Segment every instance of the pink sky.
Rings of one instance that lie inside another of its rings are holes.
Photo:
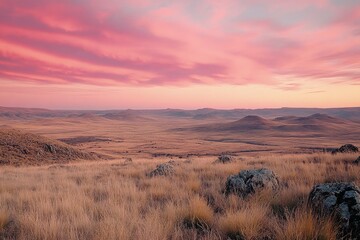
[[[195,1],[137,0],[130,1],[116,0],[101,1],[97,0],[36,0],[32,1],[12,0],[0,0],[0,106],[15,106],[72,109],[139,108],[199,108],[203,107],[226,108],[247,108],[291,106],[296,107],[321,107],[360,106],[360,2],[356,0],[295,0],[284,1],[246,0],[242,1],[232,0],[199,0]]]

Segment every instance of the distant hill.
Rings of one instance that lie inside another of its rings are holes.
[[[259,116],[265,118],[274,118],[284,116],[291,116],[304,117],[315,114],[324,114],[335,117],[356,121],[360,121],[360,107],[355,107],[351,108],[294,108],[254,109],[240,109],[226,110],[210,109],[188,110],[182,110],[187,113],[185,117],[190,117],[194,119],[202,120],[209,119],[217,119],[221,118],[226,119],[231,119],[233,120],[253,115]],[[180,110],[176,110],[176,115],[177,117],[181,115]],[[167,110],[166,115],[171,116],[172,112]]]
[[[270,120],[265,119],[258,116],[250,115],[252,116],[247,116],[239,120],[233,122],[223,123],[211,124],[207,124],[192,128],[193,130],[200,131],[241,131],[262,130],[267,130],[271,129],[274,125],[274,123]]]
[[[147,121],[152,120],[152,119],[141,116],[137,111],[133,110],[123,110],[125,111],[114,112],[110,112],[100,116],[109,119],[115,120],[130,121]]]
[[[343,119],[333,117],[323,114],[315,114],[305,117],[298,117],[290,116],[280,117],[273,119],[267,119],[253,115],[247,116],[236,121],[219,123],[204,124],[187,128],[174,129],[177,130],[184,131],[191,130],[189,131],[212,132],[222,132],[226,131],[237,132],[263,131],[282,132],[322,132],[320,133],[343,131],[351,132],[351,129],[355,127],[360,127],[359,123]]]
[[[97,155],[81,151],[71,146],[59,141],[50,139],[42,136],[7,127],[0,127],[0,165],[14,165],[18,166],[23,165],[38,165],[56,163],[62,163],[77,159],[96,159]]]
[[[320,114],[318,113],[305,117],[293,117],[295,116],[281,117],[275,118],[274,120],[279,122],[295,124],[319,124],[323,123],[340,124],[345,124],[350,122],[348,120],[332,117],[328,115],[324,114]]]
[[[45,117],[49,117],[53,116],[53,112],[51,110],[36,108],[13,108],[1,107],[0,105],[0,117],[12,119],[23,119],[32,118],[38,116]]]
[[[73,117],[80,116],[84,117],[89,116],[98,116],[114,120],[131,121],[135,119],[140,120],[147,120],[159,117],[174,118],[185,118],[198,120],[219,119],[236,120],[248,116],[255,115],[264,118],[274,118],[286,116],[306,117],[310,115],[323,114],[328,115],[332,117],[355,121],[360,121],[360,107],[342,108],[279,108],[257,109],[239,109],[223,110],[207,108],[193,110],[171,109],[147,110],[53,110],[30,108],[16,108],[0,107],[0,118],[13,119],[20,119],[42,118],[65,117]]]

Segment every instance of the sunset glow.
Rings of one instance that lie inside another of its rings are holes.
[[[212,0],[190,1],[137,0],[133,1],[112,0],[106,1],[91,0],[63,1],[46,0],[24,1],[14,0],[10,1],[0,0],[0,106],[18,106],[63,109],[156,108],[253,108],[289,106],[296,107],[341,107],[360,106],[360,2],[355,0],[277,1],[238,1],[232,0],[218,1]]]

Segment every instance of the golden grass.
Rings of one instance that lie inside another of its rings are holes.
[[[305,208],[301,208],[292,213],[287,215],[285,224],[281,226],[278,226],[276,239],[281,240],[286,240],[290,239],[297,240],[309,240],[316,239],[323,240],[336,240],[336,227],[334,223],[329,219],[320,219],[313,214],[311,210]]]
[[[205,200],[198,196],[193,196],[189,201],[189,205],[184,218],[184,224],[188,226],[186,227],[192,227],[199,228],[202,230],[210,229],[213,224],[214,215],[213,213],[213,209],[209,206]]]
[[[238,235],[246,239],[260,239],[265,234],[267,223],[266,225],[267,217],[269,212],[267,206],[252,204],[254,205],[249,205],[235,212],[231,211],[228,212],[224,215],[219,218],[219,228],[221,232],[225,233],[226,236],[232,237],[236,239],[237,234]]]
[[[233,234],[241,234],[247,239],[258,239],[264,237],[271,239],[334,239],[336,232],[333,227],[333,223],[328,219],[318,219],[305,208],[307,196],[314,184],[335,180],[360,182],[359,166],[346,163],[357,158],[357,155],[346,154],[342,155],[318,154],[313,155],[264,155],[259,158],[249,157],[227,164],[212,164],[214,157],[192,159],[191,163],[185,163],[185,159],[175,160],[179,163],[173,176],[148,178],[145,174],[165,160],[134,159],[132,164],[122,165],[123,160],[69,164],[64,167],[50,168],[46,166],[21,168],[7,167],[0,168],[0,211],[7,214],[0,215],[0,221],[6,222],[9,215],[16,223],[16,239],[222,239]],[[274,171],[279,177],[282,189],[278,194],[264,194],[243,199],[233,195],[226,197],[222,192],[228,176],[239,172],[241,169],[265,167]],[[205,229],[198,229],[195,224],[185,225],[184,218],[199,224]]]
[[[9,221],[9,215],[4,211],[0,211],[0,232],[4,229],[6,225]]]

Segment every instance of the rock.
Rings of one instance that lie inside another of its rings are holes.
[[[233,161],[233,158],[231,156],[227,155],[220,155],[216,161],[214,162],[217,163],[229,163]]]
[[[339,148],[332,151],[332,154],[341,153],[354,153],[359,152],[359,151],[358,147],[355,146],[351,144],[346,144],[344,145]]]
[[[360,190],[355,184],[351,183],[341,182],[343,183],[330,183],[315,185],[310,193],[308,201],[310,206],[319,214],[332,215],[337,219],[341,237],[341,239],[345,239],[360,240]]]
[[[354,159],[353,164],[355,164],[359,165],[360,161],[360,156],[355,160]]]
[[[168,176],[173,174],[174,173],[174,169],[172,165],[168,163],[162,163],[164,164],[157,165],[156,169],[155,169],[148,174],[148,176],[152,177],[157,176]]]
[[[132,158],[128,157],[130,158],[126,158],[124,162],[124,164],[132,163],[133,162]]]
[[[268,169],[264,169],[248,170],[243,170],[238,173],[240,174],[229,176],[226,182],[225,194],[227,195],[231,193],[235,193],[241,197],[246,197],[247,195],[255,193],[261,190],[270,190],[275,191],[279,189],[279,181],[277,177],[274,172]]]
[[[44,147],[45,151],[55,154],[53,153],[57,153],[56,152],[55,146],[54,146],[51,144],[45,144]]]
[[[28,149],[25,148],[20,150],[22,154],[29,154],[30,153]]]

